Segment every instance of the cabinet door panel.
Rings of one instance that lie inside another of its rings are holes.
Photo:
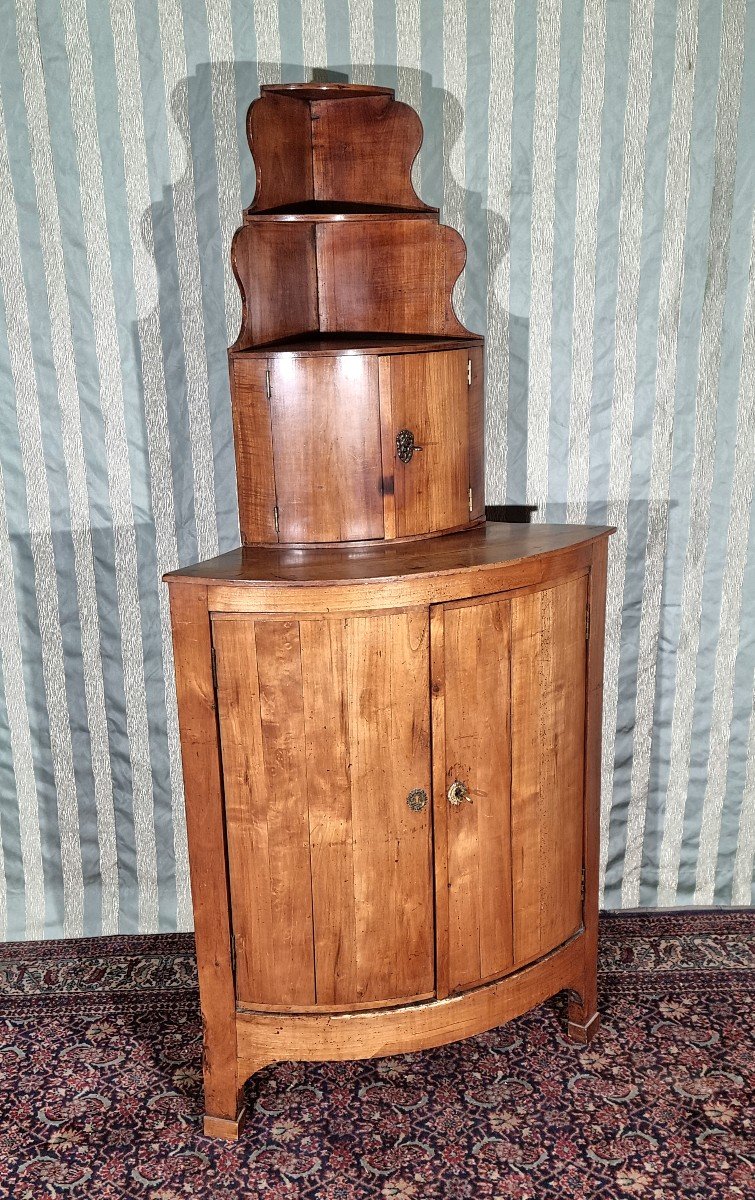
[[[233,922],[236,944],[237,999],[253,1004],[305,1006],[315,1002],[311,891],[309,880],[309,838],[299,624],[295,621],[217,620],[213,622]]]
[[[428,665],[429,659],[428,613],[422,612],[301,622],[306,738],[318,1005],[355,1005],[428,996],[434,992],[431,810],[411,811],[406,798],[412,789],[430,790]]]
[[[433,641],[434,687],[442,698],[434,725],[434,754],[442,756],[442,768],[436,774],[436,801],[446,832],[447,879],[438,881],[439,890],[448,889],[447,948],[439,944],[439,963],[447,953],[447,989],[453,993],[505,974],[513,963],[510,840],[510,604],[496,599],[486,602],[448,605],[433,613]],[[450,804],[447,791],[456,781],[463,784],[470,797],[455,805]],[[437,655],[436,636],[442,641],[442,655]]]
[[[297,619],[269,618],[214,618],[234,931],[236,935],[238,998],[246,1003],[274,1007],[358,1007],[433,995],[434,987],[431,808],[416,812],[407,807],[407,794],[416,787],[429,791],[429,620],[427,610],[376,616]]]
[[[383,538],[384,530],[377,358],[373,354],[314,358],[278,356],[270,359],[271,415],[277,501],[279,512],[279,539],[283,542],[325,542]]]
[[[392,456],[396,537],[416,535],[467,524],[469,520],[469,490],[470,484],[468,351],[461,350],[390,356],[390,372],[382,375],[390,381],[390,395],[380,399],[391,408],[391,452]],[[410,462],[401,462],[396,453],[396,435],[403,430],[410,430],[420,450],[415,451]]]
[[[514,904],[514,953],[517,964],[535,958],[554,948],[579,929],[582,920],[581,881],[583,827],[587,577],[581,577],[550,589],[512,599],[512,849]]]

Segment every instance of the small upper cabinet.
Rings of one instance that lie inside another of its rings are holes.
[[[306,352],[240,353],[231,356],[233,407],[241,533],[244,545],[279,542],[297,545],[358,542],[419,536],[466,527],[484,517],[482,474],[482,349],[479,342],[448,349],[395,353],[395,339],[378,339],[363,351],[340,352],[332,338]]]

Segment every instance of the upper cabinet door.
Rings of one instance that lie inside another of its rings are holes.
[[[269,358],[270,407],[278,516],[278,535],[281,542],[317,543],[383,538],[384,530],[377,359],[375,355],[345,355],[329,357],[299,357],[280,355]]]
[[[369,616],[291,618],[216,616],[213,623],[226,812],[232,914],[236,945],[236,984],[239,1003],[260,1007],[349,1009],[428,998],[434,994],[434,953],[430,779],[429,616],[426,609]]]
[[[514,956],[518,964],[538,957],[562,943],[582,926],[582,891],[587,622],[587,575],[511,600],[512,778],[511,814],[514,909]]]
[[[481,359],[481,349],[448,351],[387,356],[380,361],[381,406],[383,435],[383,469],[386,480],[386,514],[386,536],[420,535],[468,524],[475,506],[481,514],[482,495],[469,497],[473,481],[481,478],[479,450],[470,458],[470,416],[479,430],[481,446],[481,422],[478,410],[483,385],[477,359]],[[475,356],[475,389],[470,388],[471,356]]]

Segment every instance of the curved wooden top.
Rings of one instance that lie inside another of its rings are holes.
[[[263,546],[239,548],[214,559],[165,575],[169,584],[208,587],[210,608],[218,611],[299,612],[355,611],[442,602],[540,584],[589,567],[593,542],[614,532],[611,527],[562,525],[489,523],[484,526],[422,542],[390,543],[351,548]]]

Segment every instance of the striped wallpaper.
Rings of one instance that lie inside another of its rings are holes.
[[[603,901],[607,907],[750,904],[755,844],[755,522],[751,521],[755,472],[755,3],[735,0],[140,0],[0,0],[0,935],[14,938],[187,928],[191,918],[168,614],[160,573],[238,543],[225,347],[238,329],[239,301],[227,260],[231,235],[254,188],[243,117],[261,82],[326,76],[389,85],[421,112],[427,138],[414,172],[421,192],[467,239],[470,258],[455,299],[466,324],[488,333],[487,501],[537,505],[536,520],[613,522],[608,598],[603,783]]]

